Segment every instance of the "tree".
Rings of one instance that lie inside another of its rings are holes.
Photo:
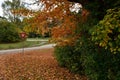
[[[78,3],[82,4],[83,7],[89,11],[92,17],[92,18],[96,18],[98,20],[104,19],[103,18],[106,13],[106,10],[116,7],[120,7],[120,0],[108,0],[110,1],[106,0],[67,0],[69,1]]]
[[[17,42],[21,41],[21,37],[20,39],[19,34],[21,31],[16,25],[12,23],[7,21],[8,20],[0,20],[0,26],[1,24],[0,29],[0,43],[3,42],[1,43],[6,43]]]
[[[31,15],[33,14],[32,19],[30,18],[28,18],[28,23],[32,25],[30,26],[34,28],[39,27],[40,30],[41,28],[40,32],[42,29],[42,32],[46,32],[47,29],[50,28],[49,23],[50,25],[53,21],[54,23],[54,25],[52,25],[51,29],[52,28],[50,31],[52,31],[51,34],[52,34],[52,38],[56,41],[56,40],[59,41],[61,40],[66,42],[66,41],[69,42],[69,41],[71,42],[73,41],[68,39],[72,38],[71,39],[73,38],[74,31],[76,27],[76,21],[77,21],[75,17],[75,15],[76,13],[71,11],[70,8],[71,8],[76,4],[67,1],[65,0],[53,0],[49,2],[49,0],[45,1],[47,0],[41,0],[40,3],[44,5],[44,8],[41,10],[34,13],[31,13],[29,12],[30,10],[28,12],[30,16]],[[20,14],[21,12],[24,16],[24,12],[25,14],[27,10],[25,11],[20,11]],[[60,14],[55,14],[58,13]]]
[[[4,15],[7,19],[7,20],[16,24],[19,26],[21,25],[21,15],[19,14],[15,14],[14,10],[21,9],[19,8],[24,8],[24,6],[21,2],[21,0],[11,0],[13,1],[8,0],[6,1],[4,1],[3,5],[2,3],[2,7],[4,11],[3,10]]]
[[[1,16],[0,17],[0,21],[6,20],[6,18]]]

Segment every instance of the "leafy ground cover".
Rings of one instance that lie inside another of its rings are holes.
[[[52,49],[46,49],[42,50],[34,51],[23,53],[25,54],[4,54],[0,55],[0,80],[88,80],[83,76],[82,76],[75,74],[71,73],[68,69],[60,67],[55,59],[53,55],[54,50]]]

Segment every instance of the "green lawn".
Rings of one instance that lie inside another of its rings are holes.
[[[27,38],[28,41],[32,40],[31,41],[33,40],[34,41],[41,41],[42,40],[49,41],[50,38]]]
[[[33,46],[39,46],[44,44],[47,44],[48,43],[48,41],[40,41],[35,39],[34,40],[36,40],[36,41],[28,41],[27,40],[23,42],[17,42],[17,43],[0,43],[0,50],[5,50],[5,49],[16,49],[16,48],[22,48],[24,46],[24,47],[33,47]],[[30,39],[29,39],[30,40]],[[33,40],[33,39],[32,40]]]

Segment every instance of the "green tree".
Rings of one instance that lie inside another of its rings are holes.
[[[1,20],[0,23],[1,27],[0,25],[0,42],[5,42],[6,43],[7,42],[8,43],[21,41],[21,37],[20,39],[19,34],[21,30],[19,28],[18,29],[16,25],[12,23],[7,21],[8,20]]]
[[[120,24],[119,26],[120,22],[120,18],[119,20],[120,16],[120,8],[113,8],[115,9],[111,9],[107,10],[107,14],[105,15],[104,19],[99,22],[91,31],[92,36],[92,40],[96,42],[97,45],[98,43],[100,47],[101,46],[105,48],[106,49],[110,49],[110,51],[115,53],[119,51],[120,53]]]

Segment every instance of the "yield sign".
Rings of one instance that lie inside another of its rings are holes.
[[[26,38],[27,34],[25,32],[21,32],[23,33],[20,33],[20,37],[22,38]]]

